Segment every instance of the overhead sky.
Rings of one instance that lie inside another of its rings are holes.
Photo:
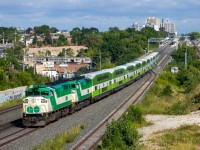
[[[25,28],[30,27],[40,26],[44,24],[48,25],[51,27],[55,27],[61,30],[66,30],[71,31],[75,27],[80,27],[78,28],[86,27],[88,28],[93,27],[97,28],[101,31],[106,31],[110,27],[117,27],[121,29],[124,29],[131,26],[136,20],[142,25],[145,21],[148,16],[154,16],[160,18],[161,21],[163,18],[175,23],[178,33],[189,33],[195,31],[200,32],[200,0],[1,0],[0,5],[0,26],[9,27],[21,27]]]

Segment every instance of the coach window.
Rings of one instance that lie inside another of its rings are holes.
[[[95,86],[95,90],[97,90],[97,86]]]
[[[110,86],[112,83],[110,80],[109,82]]]

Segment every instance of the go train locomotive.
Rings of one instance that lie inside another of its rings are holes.
[[[30,88],[25,91],[25,98],[23,101],[23,110],[22,108],[23,116],[23,126],[44,126],[49,123],[57,120],[57,119],[82,108],[101,99],[102,98],[111,94],[132,83],[150,70],[157,64],[158,60],[158,52],[154,52],[146,56],[135,61],[119,66],[112,68],[85,74],[81,75],[80,79],[73,79],[63,80],[62,82],[54,84],[40,84],[34,85]]]

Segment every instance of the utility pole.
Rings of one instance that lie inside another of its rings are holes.
[[[67,68],[66,70],[67,65],[66,56],[66,49],[65,52],[65,59],[64,72],[65,79],[67,75]]]
[[[3,33],[3,45],[4,43],[4,31]]]
[[[36,73],[36,59],[34,54],[34,76]]]
[[[15,44],[16,42],[16,29],[15,31]]]
[[[186,46],[185,59],[185,70],[187,70],[187,40],[186,42]]]
[[[23,73],[25,69],[25,53],[26,49],[24,52],[23,59]]]
[[[26,29],[24,27],[24,44],[26,47]]]
[[[100,71],[101,69],[101,50],[99,50],[100,63]]]

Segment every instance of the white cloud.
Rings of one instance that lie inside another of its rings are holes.
[[[191,26],[199,25],[200,4],[200,0],[163,0],[165,1],[157,0],[115,0],[76,0],[41,0],[37,1],[29,0],[23,1],[25,0],[7,0],[1,2],[0,9],[0,20],[1,18],[0,26],[28,26],[32,27],[44,24],[57,27],[61,29],[62,28],[70,29],[77,26],[80,27],[85,26],[89,27],[93,26],[103,30],[105,30],[112,26],[117,26],[123,28],[133,25],[131,24],[136,21],[136,19],[142,20],[149,16],[154,16],[162,18],[168,18],[173,19],[176,24],[176,21],[179,28],[181,25],[181,23],[186,26],[189,31],[189,26],[192,21],[193,25]],[[187,19],[190,18],[191,20]]]

